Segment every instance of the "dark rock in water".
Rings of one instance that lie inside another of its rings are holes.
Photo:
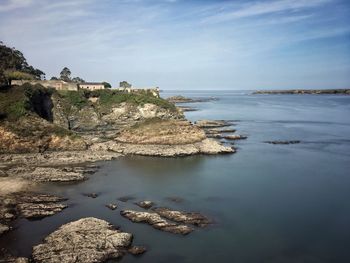
[[[180,197],[167,197],[166,199],[172,202],[176,203],[180,203],[184,201],[184,199]]]
[[[164,219],[158,214],[157,213],[143,212],[128,210],[124,210],[120,212],[122,216],[127,218],[133,222],[140,223],[146,223],[150,225],[154,228],[160,230],[177,234],[187,235],[193,231],[193,229],[185,225],[182,225],[175,223],[170,222]]]
[[[179,106],[178,109],[179,107],[181,111],[186,112],[198,111],[198,109],[196,108],[184,106]]]
[[[141,208],[148,209],[150,208],[155,204],[151,201],[145,200],[145,201],[136,202],[135,204],[141,207]]]
[[[6,225],[0,223],[0,236],[4,233],[10,230],[10,227]]]
[[[204,227],[210,224],[211,222],[208,218],[204,216],[199,213],[193,212],[185,212],[173,210],[163,207],[159,207],[157,208],[151,209],[161,216],[167,219],[177,222],[195,225],[196,226]]]
[[[136,198],[132,196],[122,196],[124,197],[119,197],[118,200],[124,202],[129,202],[127,201],[132,200]]]
[[[112,210],[115,210],[117,207],[117,205],[115,204],[107,204],[106,207]]]
[[[114,259],[121,258],[125,253],[127,249],[132,243],[132,234],[123,232],[117,230],[110,224],[102,219],[92,218],[85,218],[69,223],[65,224],[45,238],[43,243],[33,247],[32,257],[36,263],[68,263],[72,262],[83,263],[105,262],[109,259]]]
[[[300,140],[292,140],[288,141],[267,141],[264,143],[273,144],[281,144],[285,145],[290,144],[297,144],[301,142]]]
[[[89,193],[84,195],[88,196],[86,197],[97,198],[98,196],[98,194],[96,193]]]
[[[133,255],[140,255],[146,252],[146,248],[142,246],[132,246],[132,247],[128,249],[128,252]]]

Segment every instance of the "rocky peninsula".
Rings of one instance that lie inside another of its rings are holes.
[[[253,92],[252,94],[321,94],[319,95],[326,94],[337,94],[350,95],[350,89],[295,89],[291,90],[262,90]]]

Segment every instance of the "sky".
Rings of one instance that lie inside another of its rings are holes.
[[[240,90],[265,89],[350,88],[350,0],[262,0],[248,1],[135,0],[0,0],[0,40],[7,45],[22,51],[30,64],[44,71],[48,78],[58,75],[63,67],[68,67],[74,76],[78,76],[88,81],[106,81],[117,87],[120,81],[126,80],[136,87],[145,87],[158,86],[162,89],[185,89]]]

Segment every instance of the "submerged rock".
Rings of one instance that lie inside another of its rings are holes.
[[[264,143],[273,144],[285,144],[283,145],[292,144],[297,144],[301,142],[300,140],[292,140],[288,141],[267,141]]]
[[[157,213],[143,212],[128,210],[124,210],[120,212],[122,216],[127,218],[133,222],[140,223],[146,223],[150,225],[154,228],[160,230],[173,233],[178,234],[186,235],[192,232],[193,230],[191,227],[184,225],[170,222],[164,219],[158,214]]]
[[[98,196],[98,194],[96,193],[87,193],[89,194],[84,194],[88,197],[93,198],[97,198]]]
[[[136,198],[132,196],[121,196],[123,197],[119,197],[118,200],[124,202],[129,202],[127,201],[132,200]]]
[[[132,246],[132,247],[128,249],[128,252],[133,255],[140,255],[146,252],[146,248],[142,246]]]
[[[135,204],[141,207],[141,208],[148,209],[150,208],[155,204],[151,201],[145,200],[145,201],[136,202]]]
[[[152,210],[156,212],[156,213],[163,217],[173,221],[178,222],[195,225],[196,226],[204,227],[211,223],[211,220],[199,213],[193,212],[185,212],[173,210],[163,207],[159,207]]]
[[[117,205],[115,204],[107,204],[106,207],[112,210],[115,210],[117,207]]]
[[[133,236],[129,233],[122,232],[116,229],[106,221],[91,217],[89,218],[85,218],[65,224],[45,238],[43,243],[33,247],[33,251],[32,255],[35,262],[40,263],[66,263],[70,262],[83,263],[87,263],[104,262],[109,259],[114,259],[122,257],[125,253],[126,249],[131,245]]]

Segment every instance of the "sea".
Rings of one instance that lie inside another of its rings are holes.
[[[193,122],[200,119],[231,120],[236,133],[248,136],[246,140],[235,141],[233,146],[236,150],[235,154],[210,156],[206,155],[172,158],[161,158],[133,156],[98,163],[100,169],[87,180],[79,183],[47,184],[41,187],[41,191],[68,197],[68,208],[54,216],[34,221],[19,218],[14,224],[14,230],[0,237],[0,246],[19,256],[29,256],[33,246],[42,242],[43,238],[63,224],[84,217],[94,217],[106,220],[120,229],[134,234],[133,244],[147,247],[147,252],[141,256],[126,255],[120,262],[182,262],[293,263],[350,262],[350,95],[253,95],[251,91],[162,91],[161,97],[177,95],[199,99],[216,98],[205,102],[183,104],[197,109],[197,111],[185,112],[186,117]],[[143,210],[133,203],[142,200],[152,200],[157,205],[184,211],[200,212],[213,220],[213,224],[205,228],[195,228],[194,232],[185,236],[159,231],[146,224],[132,222],[120,215],[122,209]],[[275,141],[300,140],[299,144],[279,145],[265,142]],[[110,203],[118,203],[118,208],[112,211],[104,206]],[[93,192],[98,194],[98,198],[89,198],[83,194]],[[125,196],[133,198],[126,202],[118,201]]]

